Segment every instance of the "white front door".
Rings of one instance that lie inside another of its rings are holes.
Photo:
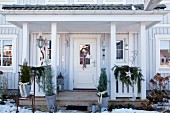
[[[74,88],[91,89],[95,89],[96,81],[96,71],[97,67],[96,58],[96,50],[97,52],[96,45],[96,39],[92,38],[93,39],[88,38],[86,39],[82,38],[84,39],[74,39]]]

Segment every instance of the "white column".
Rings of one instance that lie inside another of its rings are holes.
[[[111,27],[110,36],[111,34],[110,38],[111,36],[110,41],[110,68],[115,67],[114,66],[116,63],[116,24],[112,22],[111,23]],[[114,75],[114,71],[113,71],[110,69],[110,80],[111,78],[110,82],[111,80],[110,86],[111,90],[110,88],[110,98],[111,100],[115,100],[116,98],[115,94],[116,96],[116,81]]]
[[[141,90],[141,99],[146,99],[146,56],[147,56],[146,49],[146,25],[143,23],[141,23],[140,36],[140,46],[139,51],[140,55],[139,53],[140,57],[139,56],[140,60],[140,67],[145,80],[145,81],[142,81]]]
[[[134,58],[134,43],[133,43],[133,39],[134,37],[133,37],[133,33],[129,32],[129,41],[128,41],[129,43],[128,43],[128,51],[129,53],[128,53],[128,57],[130,59],[130,61],[128,59],[126,61],[128,61],[129,66],[134,66],[134,64],[135,62],[133,63],[133,58]],[[133,64],[132,63],[133,63]]]
[[[56,87],[57,85],[57,80],[56,82],[57,72],[57,60],[58,62],[57,57],[58,57],[57,52],[57,43],[58,45],[57,40],[57,23],[51,23],[51,65],[53,72],[54,76],[53,81],[55,87],[58,88]],[[57,94],[56,91],[55,93]]]
[[[22,53],[22,64],[24,61],[25,58],[28,63],[29,66],[29,30],[28,23],[23,23],[23,40]]]

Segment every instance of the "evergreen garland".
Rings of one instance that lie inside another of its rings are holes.
[[[137,84],[138,88],[138,92],[141,92],[141,82],[143,79],[144,81],[143,76],[140,71],[139,68],[135,67],[130,67],[126,65],[124,66],[120,66],[122,67],[116,66],[115,66],[110,70],[114,71],[114,74],[117,81],[119,76],[121,82],[127,85],[128,85],[132,86],[133,84]],[[127,72],[130,71],[131,73],[131,77],[129,76],[127,76],[126,72]]]
[[[99,93],[100,92],[107,91],[107,79],[106,68],[102,68],[101,71],[99,82],[97,89]],[[102,96],[104,97],[108,97],[108,94],[106,93]]]
[[[40,83],[45,84],[43,83],[45,79],[44,68],[44,66],[40,66],[42,67],[31,67],[31,69],[34,73],[35,78],[36,76],[36,81],[39,86],[40,86]]]

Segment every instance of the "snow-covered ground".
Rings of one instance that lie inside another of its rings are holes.
[[[0,113],[16,113],[17,108],[16,107],[14,104],[10,103],[10,101],[6,101],[5,103],[7,104],[3,105],[0,105]],[[19,113],[32,113],[32,110],[28,108],[29,109],[19,107],[19,109],[18,107]],[[71,111],[70,109],[70,111],[66,110],[68,111],[64,110],[60,110],[56,113],[85,113],[80,111],[74,110]],[[49,112],[35,111],[35,113],[49,113]]]
[[[140,110],[126,109],[116,109],[112,110],[112,112],[105,111],[101,113],[158,113],[160,112],[152,111],[146,111]],[[0,113],[16,113],[16,106],[13,104],[9,102],[11,101],[7,101],[5,105],[0,105]],[[86,113],[84,112],[74,110],[72,111],[60,110],[56,113]],[[32,113],[32,110],[31,109],[27,109],[19,107],[19,113]],[[49,113],[47,112],[37,111],[34,113]]]
[[[148,111],[140,110],[126,109],[116,109],[112,110],[112,112],[105,111],[101,113],[159,113],[161,112],[153,111]]]

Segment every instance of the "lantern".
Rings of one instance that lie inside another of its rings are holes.
[[[42,37],[41,35],[39,38],[39,39],[36,40],[37,42],[38,47],[41,48],[45,45],[45,41]]]
[[[64,78],[61,73],[61,71],[57,78],[57,84],[58,88],[57,86],[58,91],[63,91],[64,89]]]

